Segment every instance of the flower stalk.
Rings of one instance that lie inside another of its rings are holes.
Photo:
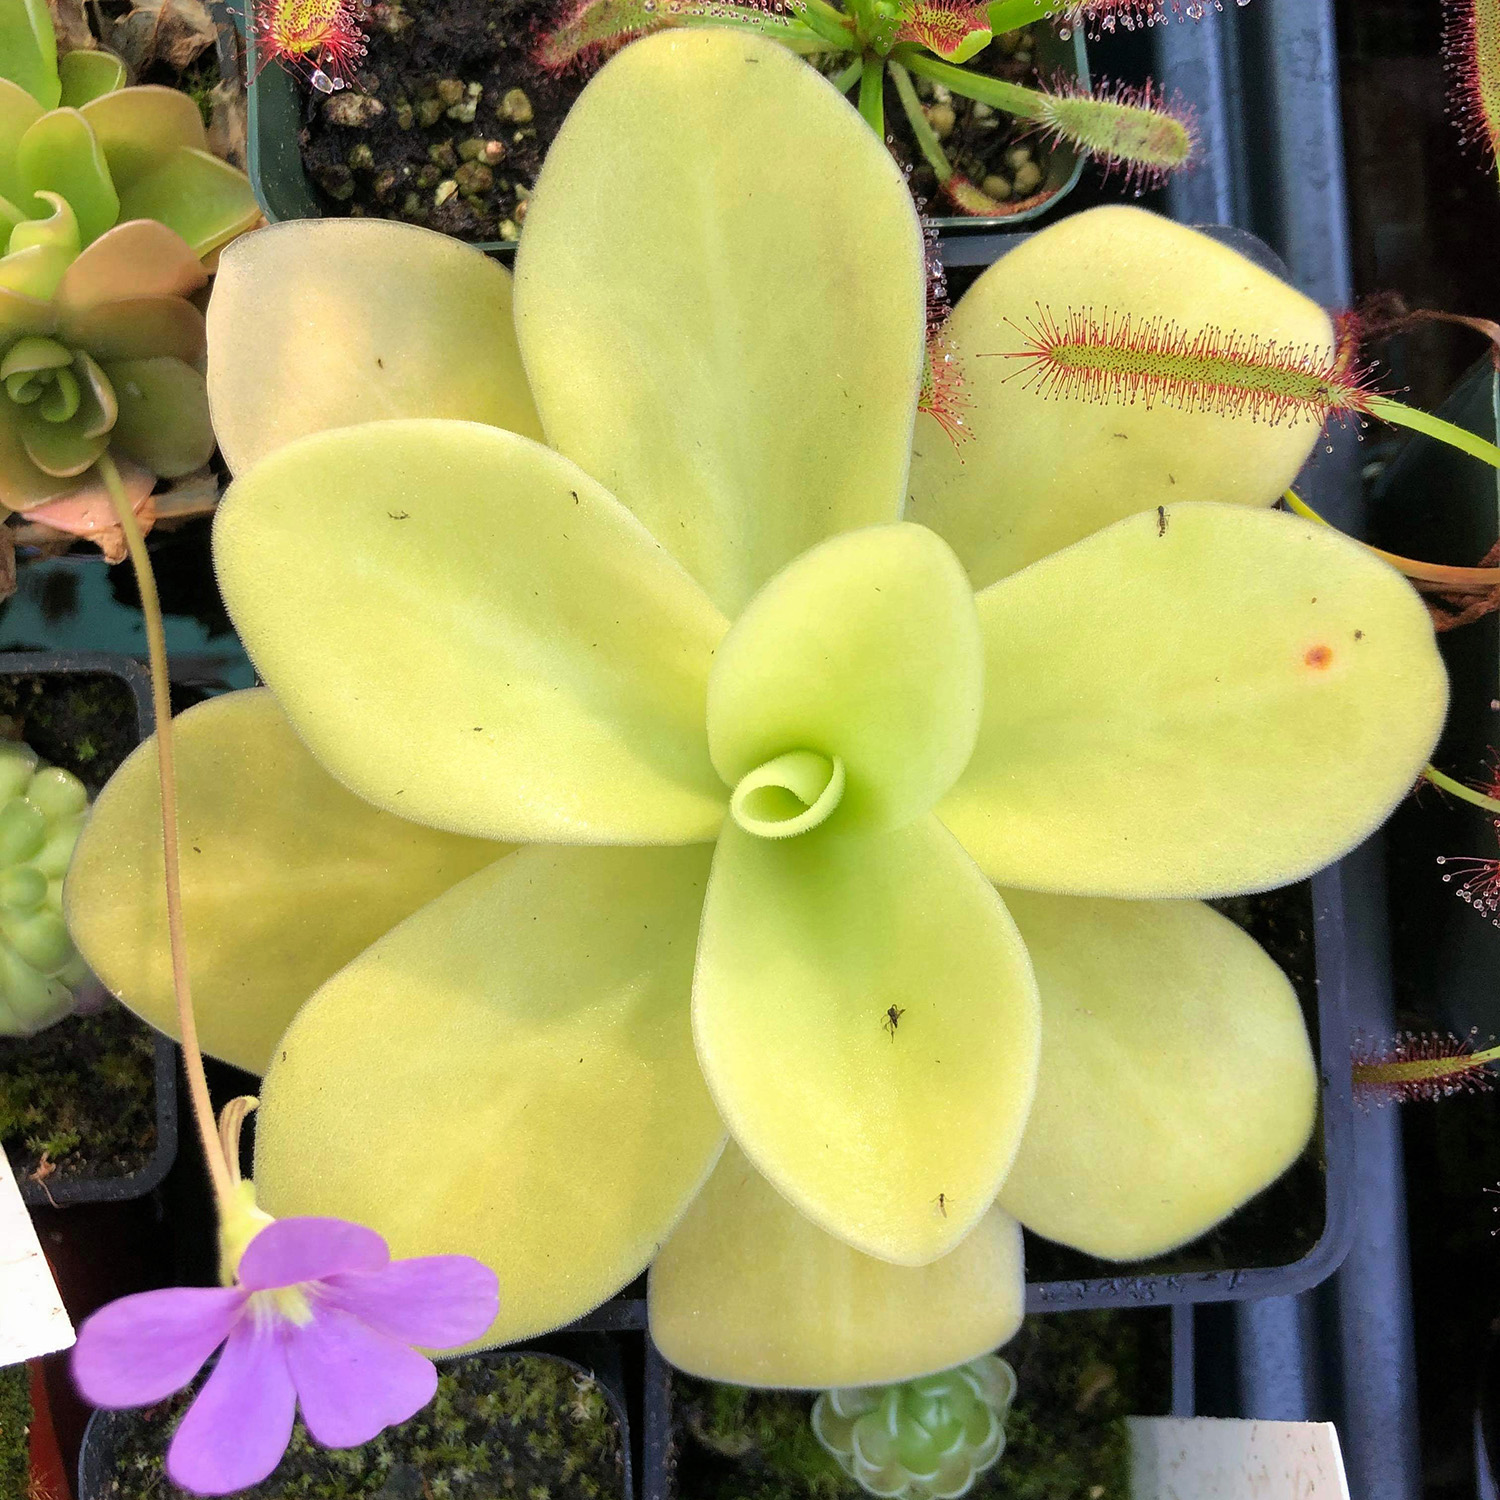
[[[192,1107],[220,1214],[233,1209],[238,1172],[232,1171],[215,1120],[198,1039],[188,971],[182,905],[169,674],[163,620],[153,571],[142,533],[117,467],[107,451],[97,461],[98,472],[108,491],[136,578],[146,629],[157,740],[166,903],[171,964],[185,1068]]]

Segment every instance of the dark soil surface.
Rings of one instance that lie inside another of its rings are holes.
[[[530,1354],[468,1357],[442,1366],[436,1399],[413,1419],[359,1449],[329,1450],[312,1443],[299,1419],[287,1455],[267,1481],[242,1493],[246,1500],[335,1500],[366,1495],[385,1500],[623,1500],[622,1431],[601,1386],[566,1362]],[[119,1438],[109,1469],[110,1479],[94,1500],[164,1500],[184,1495],[167,1481],[162,1465],[167,1443],[191,1395],[186,1393],[154,1408],[113,1418]]]
[[[92,1016],[71,1016],[31,1039],[0,1038],[0,1138],[17,1175],[50,1187],[71,1179],[126,1175],[143,1169],[156,1148],[153,1032],[124,1009],[112,1004]],[[135,697],[123,682],[109,675],[73,674],[0,676],[0,738],[23,739],[45,760],[78,775],[93,797],[138,741]]]
[[[1124,1416],[1164,1414],[1171,1381],[1167,1316],[1156,1312],[1088,1312],[1031,1318],[1001,1354],[1016,1370],[1019,1392],[1006,1422],[1007,1446],[997,1465],[977,1478],[970,1500],[1125,1500],[1128,1495],[1128,1444]],[[862,1500],[863,1492],[818,1444],[808,1424],[815,1393],[753,1391],[673,1376],[677,1496],[682,1500]]]
[[[1314,1248],[1324,1229],[1325,1181],[1321,1128],[1316,1128],[1308,1148],[1287,1173],[1204,1237],[1155,1260],[1118,1265],[1102,1262],[1060,1245],[1026,1234],[1026,1261],[1030,1282],[1121,1276],[1138,1277],[1280,1266],[1295,1262]],[[1314,1047],[1318,1044],[1317,1006],[1311,889],[1301,884],[1259,895],[1233,898],[1211,903],[1260,943],[1288,976],[1297,993]]]
[[[300,138],[304,164],[329,213],[406,219],[471,242],[514,241],[524,220],[526,201],[551,140],[588,76],[585,71],[551,74],[533,60],[537,39],[564,12],[557,0],[374,0],[368,18],[369,48],[354,90],[326,96],[304,87],[306,123]],[[1007,214],[1045,199],[1050,151],[1025,125],[918,79],[916,83],[956,169],[1000,199]],[[1000,38],[966,66],[1010,81],[1033,85],[1039,81],[1034,31],[1032,27]],[[935,196],[937,180],[918,152],[893,86],[886,80],[886,122],[898,160],[913,167],[912,186],[920,202]],[[957,212],[934,198],[928,210],[937,215]]]

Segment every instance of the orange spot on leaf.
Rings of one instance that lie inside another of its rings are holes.
[[[1320,644],[1309,649],[1305,654],[1304,661],[1308,667],[1321,670],[1326,668],[1331,664],[1333,657],[1333,650],[1327,644]]]

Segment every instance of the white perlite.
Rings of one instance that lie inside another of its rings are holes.
[[[75,1334],[4,1152],[0,1150],[0,1367],[70,1347],[74,1342]]]

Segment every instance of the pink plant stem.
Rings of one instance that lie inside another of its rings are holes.
[[[109,492],[137,580],[146,627],[156,727],[161,804],[166,903],[172,971],[184,1060],[193,1110],[215,1194],[222,1206],[233,1202],[233,1179],[215,1124],[197,1033],[189,982],[181,896],[172,714],[164,628],[154,575],[143,537],[116,466],[107,452],[97,461],[97,468]]]

